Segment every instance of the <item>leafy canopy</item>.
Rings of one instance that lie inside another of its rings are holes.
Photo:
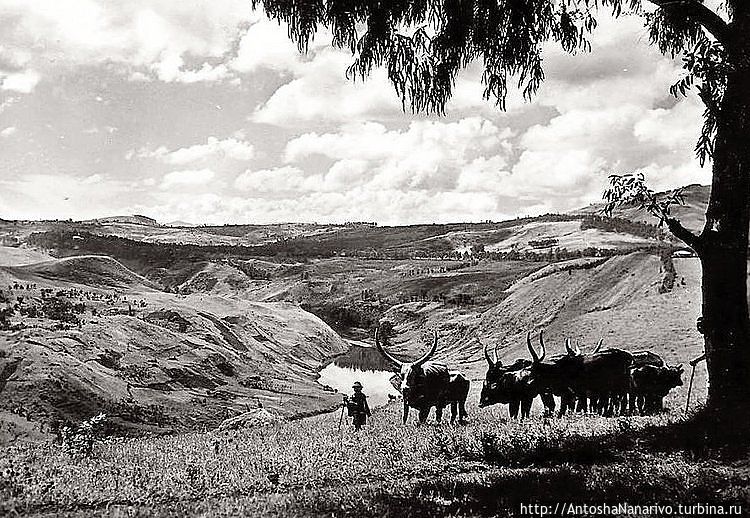
[[[726,81],[728,26],[724,18],[731,19],[739,0],[723,2],[719,7],[724,19],[698,0],[302,0],[251,0],[254,8],[262,7],[269,17],[288,24],[289,35],[297,44],[300,51],[305,51],[317,31],[323,27],[331,32],[333,46],[350,50],[355,60],[346,73],[348,77],[365,79],[375,68],[384,67],[404,106],[416,112],[442,113],[453,92],[457,73],[472,62],[481,62],[483,69],[484,98],[493,100],[504,110],[509,82],[514,82],[530,100],[543,82],[542,49],[546,42],[555,42],[567,53],[590,50],[589,36],[597,24],[596,13],[607,9],[613,16],[636,15],[643,18],[652,43],[663,53],[672,57],[682,55],[685,75],[671,90],[676,95],[684,95],[694,86],[706,107],[704,130],[696,149],[702,163],[712,155],[718,105],[722,97]]]

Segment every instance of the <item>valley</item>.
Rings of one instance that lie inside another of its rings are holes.
[[[700,279],[697,259],[671,259],[674,243],[655,227],[642,222],[586,216],[549,215],[497,223],[379,227],[367,224],[200,227],[163,227],[143,217],[102,219],[88,222],[0,222],[0,286],[7,315],[0,337],[1,436],[5,442],[48,436],[63,423],[79,421],[102,411],[110,416],[114,431],[131,435],[214,429],[223,421],[257,408],[291,419],[335,409],[341,400],[334,388],[318,382],[318,371],[349,349],[348,340],[371,345],[373,328],[380,319],[390,320],[399,332],[392,345],[393,354],[406,358],[422,354],[432,329],[439,331],[438,359],[464,371],[473,383],[471,400],[476,399],[485,368],[482,344],[496,345],[501,359],[527,357],[525,332],[545,330],[551,346],[559,349],[567,336],[587,347],[603,337],[606,344],[631,350],[653,349],[671,363],[683,363],[699,355],[702,345],[694,324],[699,312]],[[705,374],[698,368],[694,402],[705,396]]]

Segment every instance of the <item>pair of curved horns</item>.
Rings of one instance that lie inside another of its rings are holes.
[[[570,338],[566,338],[565,346],[568,354],[572,356],[577,356],[582,355],[580,348],[577,343],[574,350],[571,346],[571,342]],[[590,354],[595,354],[599,352],[603,344],[603,338],[600,338],[595,348]]]
[[[380,329],[378,326],[375,333],[375,343],[378,350],[385,358],[400,368],[407,362],[403,362],[397,359],[385,350],[380,341],[379,333]],[[426,362],[436,352],[438,343],[438,334],[436,330],[434,332],[434,338],[432,346],[428,352],[415,361],[410,364],[413,366],[419,366]]]
[[[576,343],[576,346],[574,350],[571,346],[571,340],[570,338],[566,338],[565,343],[566,352],[571,356],[577,356],[581,355],[581,353],[580,349]]]
[[[541,330],[539,336],[539,340],[541,348],[541,356],[538,355],[534,349],[531,342],[531,334],[530,330],[527,334],[527,346],[532,358],[535,363],[542,361],[546,355],[546,350],[545,345],[543,339],[543,330]]]
[[[490,357],[487,346],[483,344],[478,337],[476,339],[479,344],[483,346],[484,354],[487,361],[490,367],[494,367],[496,365],[502,366],[502,362],[498,358],[498,344],[495,345],[494,350],[494,362]]]

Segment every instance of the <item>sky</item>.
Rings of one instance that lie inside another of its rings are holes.
[[[505,113],[482,98],[481,69],[472,65],[459,76],[455,94],[442,117],[406,113],[382,70],[376,70],[367,81],[351,82],[344,77],[352,56],[328,46],[329,36],[321,32],[305,56],[288,40],[286,29],[250,8],[249,0],[128,0],[0,0],[0,219],[82,219],[141,213],[164,223],[179,221],[197,224],[376,221],[382,225],[493,220],[571,210],[600,200],[610,173],[643,172],[652,187],[660,189],[710,181],[710,170],[700,168],[693,151],[700,128],[702,108],[695,96],[675,100],[668,89],[681,75],[680,64],[651,49],[640,18],[600,19],[589,54],[569,56],[554,46],[544,48],[546,81],[531,103],[511,89]]]

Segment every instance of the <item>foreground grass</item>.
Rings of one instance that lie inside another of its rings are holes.
[[[371,425],[356,435],[346,428],[337,432],[338,416],[334,415],[237,432],[196,434],[123,440],[113,439],[97,445],[93,458],[72,459],[55,445],[21,445],[5,450],[0,461],[0,515],[114,515],[141,516],[265,514],[271,516],[480,516],[485,515],[520,516],[520,504],[544,501],[656,503],[750,503],[748,470],[744,453],[734,455],[731,461],[708,452],[696,453],[669,440],[654,441],[663,431],[675,428],[669,417],[608,419],[576,416],[559,420],[534,419],[521,423],[503,421],[493,412],[475,410],[469,426],[401,426],[397,407],[379,409]]]

